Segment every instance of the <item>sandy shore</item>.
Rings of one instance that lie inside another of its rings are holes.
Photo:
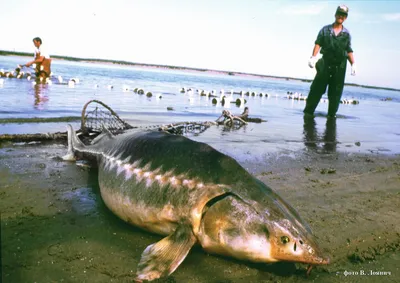
[[[268,265],[246,263],[225,258],[208,255],[199,248],[193,249],[188,257],[172,276],[158,282],[210,282],[214,283],[287,282],[399,282],[400,274],[400,156],[362,155],[338,153],[323,155],[309,152],[296,159],[280,158],[278,154],[269,157],[256,175],[275,190],[298,210],[301,216],[310,224],[322,247],[331,256],[332,262],[329,266],[315,268],[309,278],[305,277],[305,264],[280,263]],[[123,223],[106,208],[100,197],[95,170],[64,162],[59,158],[67,152],[64,145],[31,145],[0,148],[0,190],[2,263],[3,282],[132,282],[140,255],[146,246],[159,240],[159,236],[147,233]]]

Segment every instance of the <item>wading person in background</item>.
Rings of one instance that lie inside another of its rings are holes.
[[[34,60],[27,63],[25,66],[29,67],[33,64],[36,64],[35,73],[37,78],[41,78],[45,79],[49,77],[50,77],[51,69],[51,59],[48,53],[46,53],[42,47],[42,42],[41,38],[37,37],[36,36],[33,40],[33,42],[35,47],[34,56]]]
[[[311,85],[304,112],[307,115],[313,115],[316,108],[323,94],[325,93],[328,85],[328,98],[329,102],[328,111],[328,117],[335,117],[338,110],[344,86],[345,76],[346,72],[347,60],[351,63],[351,75],[356,75],[356,67],[353,55],[350,32],[343,26],[343,22],[347,19],[349,8],[343,5],[337,8],[335,15],[335,22],[322,28],[318,34],[313,51],[312,56],[308,63],[310,68],[316,67],[317,73]],[[318,62],[316,57],[320,49],[323,56]]]

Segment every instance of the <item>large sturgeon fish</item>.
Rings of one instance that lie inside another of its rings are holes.
[[[329,259],[323,256],[308,225],[303,221],[295,210],[265,184],[251,175],[232,158],[225,155],[204,143],[194,141],[184,137],[163,132],[149,131],[122,134],[114,137],[106,128],[88,147],[80,141],[72,127],[68,124],[68,136],[69,152],[63,159],[74,159],[74,154],[78,152],[96,157],[99,174],[98,178],[101,195],[107,207],[122,220],[148,231],[167,236],[161,240],[147,247],[142,254],[137,268],[136,281],[151,280],[170,275],[181,264],[194,244],[199,243],[205,251],[247,261],[268,263],[280,261],[290,261],[316,265],[329,263]]]

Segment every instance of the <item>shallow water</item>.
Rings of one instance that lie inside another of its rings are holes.
[[[57,84],[33,86],[28,80],[6,79],[0,89],[0,119],[17,118],[80,116],[84,104],[91,99],[100,100],[107,104],[132,125],[146,125],[163,124],[184,121],[215,121],[226,107],[212,105],[211,99],[195,94],[191,95],[179,93],[182,87],[207,90],[244,91],[269,93],[270,97],[246,97],[251,117],[258,117],[268,121],[260,124],[251,123],[237,130],[230,130],[223,127],[212,127],[198,136],[192,136],[193,139],[206,142],[220,150],[242,161],[249,159],[256,161],[269,153],[283,152],[290,156],[296,153],[309,150],[324,153],[339,151],[354,152],[375,152],[392,154],[400,152],[400,92],[346,86],[342,98],[354,98],[361,102],[357,105],[341,105],[338,114],[338,119],[332,122],[326,120],[327,103],[322,103],[318,106],[315,119],[303,121],[304,102],[290,100],[285,97],[288,91],[308,94],[310,83],[295,81],[272,79],[265,79],[162,69],[158,70],[106,64],[98,64],[55,60],[51,68],[55,76],[61,75],[65,82],[74,77],[80,78],[80,82],[72,89],[65,84]],[[8,123],[0,124],[0,134],[13,134],[66,131],[66,123]],[[0,69],[13,70],[17,64],[26,62],[27,58],[3,56],[0,59]],[[132,89],[139,87],[154,94],[151,98],[131,92],[123,92],[123,86],[128,86]],[[235,114],[239,114],[244,110],[232,104],[227,108]],[[74,122],[74,128],[79,129],[79,122]],[[380,101],[389,96],[392,101]],[[167,106],[172,106],[175,111],[168,111]],[[113,85],[113,90],[108,89],[107,85]],[[156,98],[161,95],[161,99]]]

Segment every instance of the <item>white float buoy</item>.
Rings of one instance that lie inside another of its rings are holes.
[[[58,78],[57,78],[59,83],[62,83],[63,81],[63,79],[59,74]]]
[[[4,83],[4,79],[0,79],[0,85],[3,85]]]
[[[70,88],[74,88],[75,86],[75,81],[71,80],[68,82],[68,87]]]
[[[106,87],[110,90],[112,90],[113,89],[113,85],[109,85]]]

